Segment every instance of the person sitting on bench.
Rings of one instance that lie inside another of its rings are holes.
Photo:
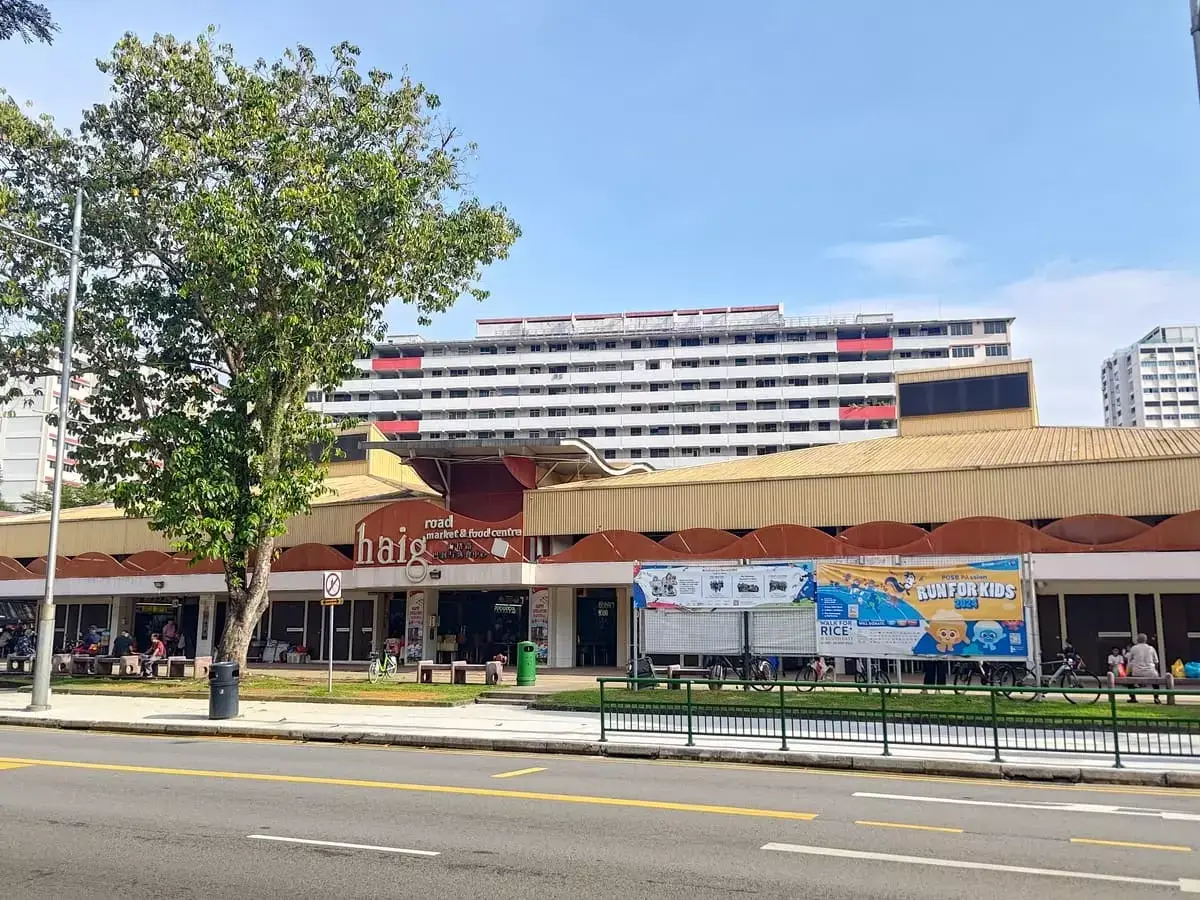
[[[163,658],[166,654],[165,646],[162,641],[159,634],[153,633],[150,637],[149,646],[147,652],[141,656],[142,673],[142,677],[146,678],[150,678],[154,676],[154,664],[156,660]]]
[[[1140,678],[1155,678],[1159,677],[1158,666],[1159,661],[1156,649],[1148,644],[1146,634],[1138,633],[1136,643],[1127,651],[1128,672],[1130,676]],[[1129,697],[1129,702],[1134,703],[1138,702],[1136,695],[1131,693]],[[1156,704],[1161,702],[1159,695],[1156,691],[1153,698]]]
[[[127,630],[123,630],[118,637],[114,640],[112,648],[112,656],[120,658],[131,655],[134,650],[134,641]]]

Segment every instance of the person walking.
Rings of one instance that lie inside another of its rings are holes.
[[[1148,678],[1158,677],[1159,658],[1155,648],[1148,645],[1146,633],[1139,633],[1135,644],[1127,650],[1126,659],[1129,677]],[[1138,702],[1136,695],[1131,693],[1128,702],[1134,703]],[[1161,702],[1157,691],[1153,696],[1156,704]]]

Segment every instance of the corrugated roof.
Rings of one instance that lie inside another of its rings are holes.
[[[739,459],[725,462],[550,487],[543,490],[561,491],[630,488],[677,485],[925,472],[1200,457],[1200,429],[1147,429],[1084,427],[1040,427],[1028,429],[872,439]]]
[[[393,480],[364,474],[328,477],[324,483],[330,491],[313,500],[312,505],[318,507],[337,504],[389,499],[415,493],[420,495],[438,496],[414,475],[412,482],[397,483]],[[68,508],[61,511],[60,520],[65,522],[74,521],[92,521],[124,518],[123,512],[108,504],[96,506]],[[45,522],[49,523],[49,511],[0,517],[0,527]]]

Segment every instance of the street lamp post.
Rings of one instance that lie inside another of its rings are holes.
[[[1198,88],[1200,88],[1200,0],[1190,0],[1191,26],[1191,32],[1193,39],[1194,55],[1197,73]]]
[[[43,711],[50,708],[50,685],[55,617],[54,587],[58,547],[58,537],[65,455],[66,431],[69,415],[69,401],[75,308],[80,262],[80,245],[82,218],[82,188],[76,190],[73,218],[71,250],[4,228],[18,237],[69,254],[69,276],[61,356],[60,390],[50,524],[43,599],[39,609],[32,695],[28,711]]]

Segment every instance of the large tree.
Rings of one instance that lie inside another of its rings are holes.
[[[85,111],[78,135],[61,132],[49,120],[28,118],[12,101],[0,105],[0,220],[62,245],[70,241],[70,204],[76,184],[84,189],[83,271],[76,329],[76,366],[95,375],[95,386],[71,425],[80,442],[74,453],[82,477],[108,490],[127,514],[146,517],[182,551],[223,562],[230,604],[219,656],[244,662],[251,631],[266,608],[269,570],[288,517],[304,513],[320,491],[336,432],[331,421],[304,408],[309,388],[331,389],[354,371],[353,363],[382,332],[385,306],[392,300],[410,304],[423,325],[465,294],[484,299],[478,280],[482,267],[505,255],[520,231],[501,206],[483,206],[467,188],[464,164],[474,148],[438,119],[439,99],[419,83],[375,70],[360,74],[356,47],[338,44],[327,66],[301,46],[271,64],[240,65],[229,46],[215,44],[211,31],[191,43],[160,35],[148,42],[128,34],[99,66],[111,84],[110,99]],[[0,355],[11,376],[45,373],[62,336],[62,292],[63,254],[0,236],[0,276]]]
[[[54,35],[59,30],[58,25],[54,23],[49,10],[45,5],[27,0],[0,0],[0,40],[7,40],[19,35],[25,43],[31,43],[36,40],[52,44]]]

